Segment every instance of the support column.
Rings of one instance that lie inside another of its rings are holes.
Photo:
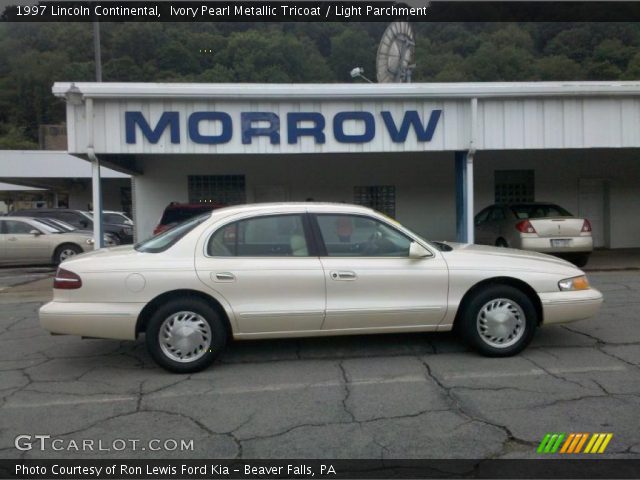
[[[474,186],[473,163],[473,155],[466,151],[457,151],[455,155],[456,198],[456,241],[466,243],[474,243]]]
[[[102,194],[101,185],[100,164],[99,160],[94,151],[94,119],[93,98],[87,98],[85,101],[85,110],[87,133],[87,154],[92,166],[92,195],[93,217],[94,249],[98,249],[103,247],[104,243],[102,215]]]
[[[98,249],[103,247],[104,243],[102,213],[102,193],[101,186],[100,163],[97,157],[91,162],[92,168],[92,195],[93,217],[94,249]]]

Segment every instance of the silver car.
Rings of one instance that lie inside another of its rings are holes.
[[[589,220],[575,217],[565,209],[555,204],[530,202],[505,205],[499,204],[489,206],[475,216],[475,235],[476,243],[536,251],[564,257],[580,267],[585,266],[593,249],[592,230]]]
[[[0,217],[0,264],[4,265],[49,264],[58,264],[71,257],[93,249],[94,239],[85,233],[66,232],[33,218],[25,217],[11,217]]]

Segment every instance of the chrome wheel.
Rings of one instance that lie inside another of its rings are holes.
[[[62,250],[61,249],[59,256],[59,261],[61,262],[67,259],[76,255],[77,253],[74,249],[70,248],[66,248]]]
[[[497,298],[486,303],[480,310],[477,316],[477,330],[482,340],[488,345],[495,348],[506,348],[514,344],[520,340],[524,334],[526,325],[526,319],[523,310],[515,301],[504,298]]]
[[[212,339],[212,331],[207,321],[200,315],[191,311],[179,311],[171,315],[164,320],[158,332],[158,339],[162,352],[170,359],[177,362],[186,363],[196,361],[210,351]]]

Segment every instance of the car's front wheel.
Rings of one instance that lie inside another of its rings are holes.
[[[170,371],[178,373],[191,373],[199,371],[211,365],[219,354],[223,351],[227,340],[227,332],[219,313],[203,300],[198,298],[184,298],[170,301],[158,308],[151,317],[146,327],[146,345],[151,356],[160,366]]]
[[[461,313],[457,330],[472,347],[484,355],[489,356],[501,357],[515,355],[524,349],[532,340],[538,321],[536,309],[529,297],[519,289],[506,285],[490,285],[476,292],[466,305]]]

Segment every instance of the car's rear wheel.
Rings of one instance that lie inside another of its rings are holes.
[[[538,321],[537,313],[532,301],[525,293],[518,289],[507,285],[491,285],[477,292],[467,303],[459,319],[460,324],[457,329],[463,337],[474,349],[487,356],[501,357],[515,355],[524,349],[533,338]]]
[[[227,331],[219,313],[203,300],[196,298],[184,298],[170,301],[158,308],[151,317],[146,328],[146,345],[151,356],[160,366],[170,371],[178,373],[191,373],[199,371],[211,365],[219,354],[223,351],[227,340]]]
[[[61,263],[65,260],[79,254],[83,252],[82,248],[75,244],[65,244],[58,246],[54,253],[53,259],[55,264],[57,265]]]

